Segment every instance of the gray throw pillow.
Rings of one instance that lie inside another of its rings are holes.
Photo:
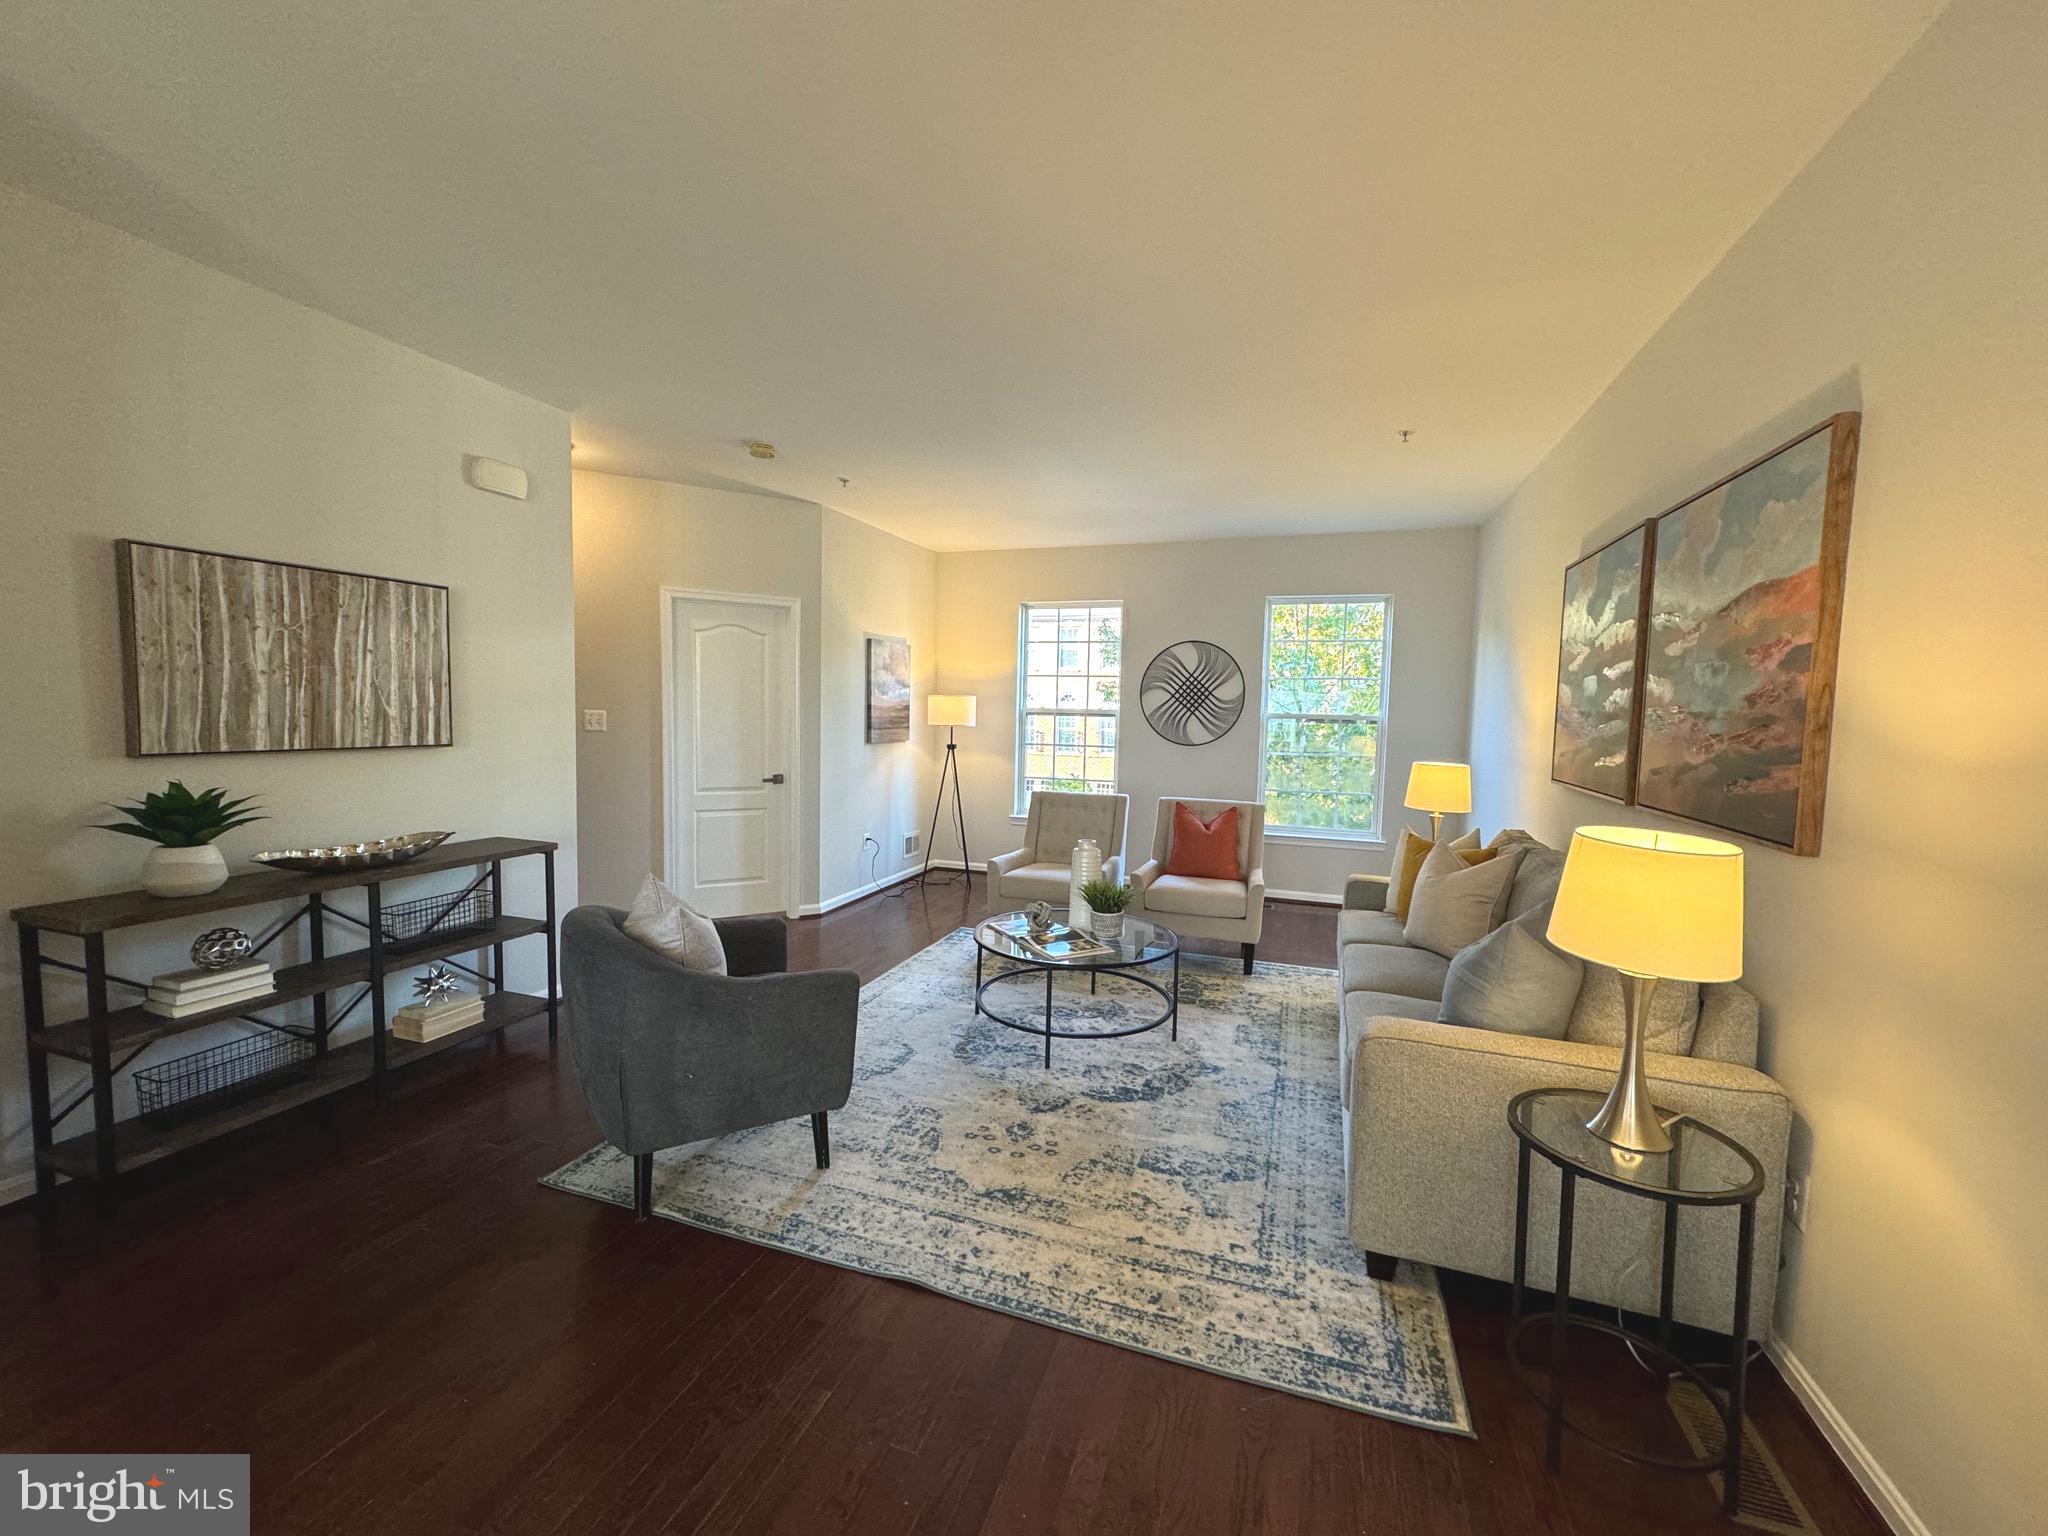
[[[658,878],[647,875],[623,926],[629,937],[691,971],[727,975],[727,961],[716,925],[690,907]]]
[[[1501,922],[1510,888],[1523,851],[1519,846],[1504,848],[1484,862],[1470,865],[1450,845],[1437,845],[1427,856],[1417,877],[1404,930],[1406,942],[1449,958],[1490,933]]]
[[[1444,1022],[1513,1034],[1562,1040],[1580,990],[1584,962],[1551,946],[1543,936],[1551,914],[1548,904],[1500,927],[1453,957],[1446,976],[1439,1019]]]
[[[1619,973],[1608,967],[1587,962],[1579,994],[1571,1014],[1565,1037],[1573,1042],[1620,1048],[1625,1035],[1625,1012]],[[1699,1018],[1700,990],[1697,983],[1661,980],[1653,993],[1645,1034],[1646,1050],[1681,1056],[1691,1056]]]

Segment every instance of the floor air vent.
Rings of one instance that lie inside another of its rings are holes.
[[[1744,1422],[1744,1459],[1736,1523],[1777,1536],[1822,1536],[1808,1512],[1792,1490],[1782,1468],[1752,1422]],[[1703,1456],[1722,1449],[1725,1433],[1720,1402],[1708,1398],[1695,1384],[1683,1380],[1670,1384],[1666,1398],[1694,1454]],[[1717,1497],[1723,1492],[1723,1477],[1717,1472],[1709,1476]]]

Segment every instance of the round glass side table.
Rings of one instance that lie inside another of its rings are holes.
[[[1513,1291],[1508,1347],[1511,1365],[1547,1408],[1546,1464],[1558,1470],[1565,1429],[1623,1460],[1674,1470],[1723,1472],[1723,1509],[1732,1516],[1738,1502],[1756,1207],[1765,1182],[1762,1166],[1746,1148],[1712,1127],[1683,1116],[1667,1124],[1675,1145],[1669,1153],[1634,1153],[1607,1142],[1585,1127],[1603,1100],[1600,1093],[1560,1088],[1523,1092],[1508,1105],[1508,1121],[1519,1143]],[[1566,1412],[1568,1335],[1572,1328],[1600,1333],[1622,1341],[1691,1381],[1721,1412],[1725,1437],[1719,1454],[1673,1459],[1616,1445],[1571,1421]],[[1580,1178],[1663,1204],[1660,1309],[1654,1340],[1620,1323],[1569,1312],[1575,1192]],[[1680,1209],[1722,1206],[1740,1208],[1727,1390],[1724,1397],[1706,1380],[1699,1367],[1678,1357],[1670,1347]],[[1556,1166],[1560,1174],[1554,1307],[1548,1312],[1523,1316],[1532,1152]],[[1541,1390],[1520,1356],[1523,1330],[1540,1322],[1549,1324],[1549,1388]]]

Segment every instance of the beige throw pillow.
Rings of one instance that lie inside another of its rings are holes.
[[[1481,939],[1499,925],[1523,849],[1511,846],[1476,864],[1468,864],[1461,849],[1450,843],[1431,849],[1417,878],[1404,931],[1406,942],[1449,958]]]
[[[1385,908],[1404,924],[1409,914],[1413,891],[1423,863],[1435,845],[1430,840],[1404,825],[1400,830],[1390,867],[1389,887]],[[1474,829],[1450,842],[1449,846],[1455,849],[1479,849],[1478,829]]]
[[[716,925],[690,907],[658,878],[647,875],[623,926],[627,935],[641,944],[692,971],[722,975],[727,974],[727,961]]]
[[[1624,1042],[1626,1018],[1619,973],[1604,965],[1586,963],[1584,976],[1564,1037],[1571,1042],[1619,1048]],[[1701,988],[1695,983],[1661,979],[1653,993],[1645,1031],[1645,1048],[1649,1051],[1682,1056],[1691,1056],[1698,1025]]]

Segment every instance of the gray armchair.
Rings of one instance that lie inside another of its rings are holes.
[[[860,982],[850,969],[786,973],[787,935],[779,916],[716,920],[730,975],[693,972],[638,943],[624,932],[624,911],[590,904],[573,910],[563,922],[561,945],[570,1056],[589,1110],[606,1139],[634,1159],[636,1215],[645,1218],[652,1207],[653,1152],[801,1115],[811,1117],[817,1167],[829,1167],[828,1112],[842,1107],[850,1095]]]

